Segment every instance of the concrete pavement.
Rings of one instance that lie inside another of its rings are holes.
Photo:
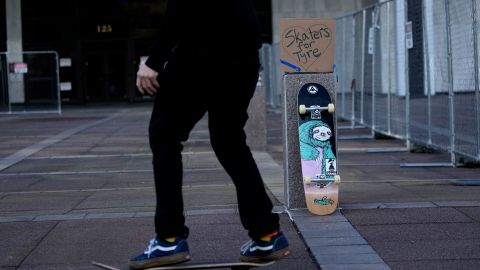
[[[147,242],[153,235],[154,196],[150,154],[146,134],[151,104],[71,107],[64,109],[64,115],[0,116],[0,255],[0,269],[93,269],[89,261],[96,260],[118,266],[124,265],[131,256],[143,250]],[[397,140],[353,139],[339,141],[339,166],[342,177],[340,211],[328,217],[314,217],[303,209],[289,211],[294,223],[283,210],[282,127],[280,114],[268,114],[268,151],[253,153],[276,206],[274,211],[281,212],[281,225],[292,245],[292,256],[265,269],[413,269],[477,269],[480,264],[480,186],[454,186],[449,180],[461,178],[480,178],[480,168],[404,168],[400,164],[412,162],[446,162],[449,156],[441,153],[373,152],[368,150],[403,148],[403,143]],[[206,121],[200,121],[186,144],[183,156],[185,172],[184,189],[187,223],[191,229],[190,244],[194,260],[238,258],[238,248],[248,238],[239,221],[234,187],[216,159],[209,145]],[[369,135],[369,130],[343,128],[338,131],[344,139]],[[340,122],[345,128],[351,124]]]
[[[0,269],[95,269],[89,263],[94,260],[120,267],[125,266],[129,258],[143,251],[149,239],[153,237],[154,195],[150,151],[148,145],[147,127],[151,108],[151,103],[131,106],[102,106],[65,108],[63,115],[3,116],[0,122],[0,247]],[[189,240],[193,261],[238,259],[240,246],[249,238],[240,223],[233,184],[218,162],[208,142],[207,122],[203,119],[195,128],[185,146],[183,155],[184,167],[184,194],[187,224],[191,230]],[[281,217],[282,228],[291,243],[293,254],[286,259],[266,269],[318,269],[296,229],[287,215],[283,213]],[[256,152],[255,156],[266,182],[270,183],[272,192],[282,195],[282,187],[274,182],[281,179],[281,167],[264,152]],[[283,212],[282,204],[271,194],[276,206],[274,211]]]
[[[339,128],[339,160],[339,168],[342,179],[340,190],[340,204],[341,210],[331,217],[319,218],[308,216],[305,221],[296,217],[296,222],[319,265],[325,269],[480,269],[480,186],[455,185],[455,179],[480,179],[480,168],[450,167],[412,167],[404,165],[435,163],[447,163],[451,160],[449,154],[431,151],[413,153],[399,150],[405,147],[405,142],[392,139],[372,139],[370,130],[363,128],[349,128],[352,123],[339,121]],[[271,128],[269,151],[280,165],[283,161],[282,148],[280,147],[281,129],[280,117],[271,113],[269,124]],[[332,230],[334,237],[312,234],[312,222],[316,232],[330,229],[347,228],[336,232]],[[348,229],[349,225],[353,226],[355,233]]]

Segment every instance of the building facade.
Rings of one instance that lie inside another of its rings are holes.
[[[104,0],[100,1],[88,0],[0,0],[0,18],[7,18],[0,21],[0,52],[24,52],[53,51],[57,52],[61,66],[59,70],[60,82],[69,84],[60,94],[61,103],[78,103],[112,101],[125,101],[132,102],[150,99],[140,95],[135,88],[135,75],[142,57],[148,55],[149,46],[153,41],[162,22],[167,0]],[[354,1],[350,0],[253,0],[261,23],[263,43],[278,44],[278,25],[280,17],[315,18],[333,18],[359,9],[377,1],[373,0]],[[17,80],[18,90],[10,88],[0,99],[7,99],[11,102],[28,102],[35,97],[48,96],[50,90],[42,90],[37,86],[27,83],[24,87],[24,77]],[[28,61],[20,57],[17,62]]]
[[[137,101],[144,100],[135,89],[135,76],[141,57],[148,55],[148,51],[162,22],[166,6],[166,0],[104,0],[100,1],[86,0],[0,0],[0,18],[7,18],[0,20],[0,52],[13,51],[56,51],[63,64],[67,62],[66,67],[60,68],[60,82],[70,82],[71,89],[61,91],[61,99],[63,103],[79,103],[105,101]],[[269,0],[254,1],[257,8],[263,31],[262,36],[264,42],[271,42],[271,9]],[[12,37],[14,30],[8,33],[8,29],[12,30],[12,24],[21,24],[20,40]],[[21,44],[21,49],[8,48],[7,43],[13,39]],[[22,17],[12,15],[18,12]],[[12,8],[10,4],[16,4]]]

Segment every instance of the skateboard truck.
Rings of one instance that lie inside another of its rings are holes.
[[[320,185],[322,188],[328,184],[326,183],[332,182],[338,185],[340,184],[341,180],[340,175],[335,175],[333,179],[324,179],[316,177],[317,178],[313,178],[310,176],[308,176],[304,178],[304,183],[307,184],[316,183],[320,183]]]
[[[308,112],[310,112],[311,116],[311,119],[317,120],[315,119],[321,119],[321,112],[326,110],[330,113],[333,113],[335,110],[334,104],[333,103],[329,103],[327,107],[317,106],[319,105],[314,105],[307,107],[304,105],[299,105],[299,114],[303,115],[307,113]]]

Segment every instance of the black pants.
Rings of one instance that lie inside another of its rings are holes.
[[[182,142],[186,141],[192,128],[207,112],[211,143],[214,151],[221,164],[232,179],[236,188],[241,222],[252,238],[256,239],[279,228],[278,215],[271,213],[273,206],[266,192],[262,179],[250,150],[246,143],[246,136],[243,128],[248,118],[247,109],[256,87],[259,66],[258,53],[255,51],[250,54],[244,53],[240,56],[212,56],[199,52],[193,52],[180,48],[174,52],[159,80],[160,88],[156,96],[149,128],[150,147],[153,153],[153,163],[156,193],[156,204],[155,227],[157,236],[164,238],[181,235],[188,235],[188,229],[185,225],[182,191]]]

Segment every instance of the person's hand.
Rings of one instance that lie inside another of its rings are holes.
[[[158,82],[157,81],[158,72],[157,72],[146,65],[145,64],[141,64],[139,69],[137,73],[136,85],[140,93],[144,94],[146,93],[150,95],[154,95],[156,93],[160,86]]]

